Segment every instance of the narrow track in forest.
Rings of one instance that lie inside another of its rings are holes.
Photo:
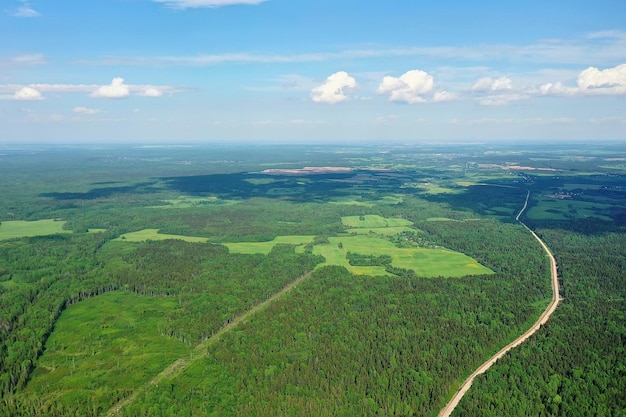
[[[439,412],[438,417],[449,417],[452,413],[462,398],[471,386],[476,376],[485,372],[499,359],[512,349],[516,347],[525,341],[535,333],[542,325],[546,323],[555,310],[562,299],[559,293],[559,289],[557,265],[554,257],[548,247],[538,235],[520,221],[520,217],[527,208],[530,192],[528,192],[524,205],[516,217],[516,221],[523,225],[541,245],[549,257],[551,268],[551,275],[552,297],[551,301],[547,307],[534,324],[526,331],[512,342],[508,344],[498,352],[478,367],[463,383],[443,409]]]
[[[238,316],[218,330],[217,332],[197,345],[188,358],[180,358],[174,362],[146,383],[136,388],[129,396],[122,399],[115,404],[106,412],[105,416],[110,417],[119,415],[123,407],[133,403],[141,393],[145,392],[150,387],[159,384],[165,377],[175,377],[179,375],[191,364],[207,356],[209,347],[217,342],[227,333],[231,331],[251,316],[256,313],[264,309],[269,305],[282,297],[311,275],[311,272],[307,272],[290,283],[264,301],[255,305],[249,310]]]

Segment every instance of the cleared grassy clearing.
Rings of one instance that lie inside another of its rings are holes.
[[[243,181],[245,181],[254,185],[265,185],[280,182],[284,182],[284,180],[281,180],[273,178],[248,178]]]
[[[370,208],[379,205],[394,205],[402,203],[405,199],[400,195],[389,195],[377,200],[358,200],[350,197],[340,198],[330,202],[330,204],[349,205],[361,206]]]
[[[67,221],[63,221],[51,219],[44,219],[46,220],[28,221],[19,220],[15,221],[2,221],[0,224],[0,240],[4,240],[24,237],[43,236],[61,233],[72,233],[72,231],[62,229],[66,222]]]
[[[457,181],[454,183],[458,186],[465,187],[473,186],[478,184],[478,182],[470,181]]]
[[[344,226],[351,228],[375,228],[398,227],[409,227],[413,225],[411,221],[399,218],[387,218],[377,215],[366,215],[362,216],[346,216],[342,217],[342,222]]]
[[[165,204],[156,206],[152,206],[149,208],[161,208],[165,209],[182,208],[189,208],[202,206],[209,205],[228,205],[237,204],[237,202],[232,200],[227,200],[221,199],[217,197],[191,197],[181,196],[175,199],[170,199],[162,200]]]
[[[181,235],[163,234],[159,233],[159,229],[144,229],[139,231],[127,233],[120,236],[113,241],[140,242],[144,242],[150,240],[166,240],[170,239],[181,240],[194,243],[207,243],[209,239],[201,237],[185,236]]]
[[[294,245],[298,246],[313,242],[315,236],[294,235],[292,236],[278,236],[271,241],[261,242],[247,242],[223,243],[224,246],[228,247],[229,251],[233,253],[252,254],[263,254],[267,255],[275,245],[284,244]]]
[[[415,232],[416,229],[409,227],[379,227],[375,228],[355,228],[347,229],[346,232],[352,234],[357,234],[361,235],[366,234],[378,234],[388,236],[393,236],[401,233],[407,231]]]
[[[326,262],[318,266],[331,265],[336,265],[345,267],[351,272],[355,274],[382,275],[390,275],[383,266],[352,266],[346,257],[348,252],[376,256],[386,255],[392,257],[392,267],[414,270],[418,276],[433,276],[456,277],[474,274],[490,274],[494,272],[479,264],[472,258],[458,252],[442,248],[433,249],[425,248],[398,248],[391,241],[365,236],[345,236],[341,237],[329,237],[329,244],[315,245],[312,252],[325,257]]]
[[[456,189],[450,188],[444,185],[430,182],[426,182],[422,183],[407,183],[403,185],[403,188],[412,188],[417,189],[424,193],[433,195],[444,194],[457,194],[462,192],[462,189]]]
[[[338,199],[334,201],[329,202],[329,204],[342,205],[350,205],[370,208],[374,207],[376,205],[374,202],[370,201],[364,201],[358,200],[351,198],[346,198],[344,199]]]
[[[26,395],[36,395],[49,400],[51,404],[62,403],[69,404],[80,402],[92,401],[98,406],[108,407],[119,394],[147,381],[176,359],[185,355],[191,350],[183,342],[161,335],[158,329],[165,322],[166,318],[177,306],[176,300],[171,298],[142,296],[123,292],[111,292],[81,302],[71,306],[62,314],[46,344],[46,350],[39,360],[38,365],[25,391]]]

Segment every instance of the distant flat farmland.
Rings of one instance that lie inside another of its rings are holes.
[[[24,237],[43,236],[61,233],[72,233],[72,231],[62,229],[66,222],[52,219],[44,219],[46,220],[28,221],[19,220],[15,221],[4,221],[0,223],[0,240],[4,240]]]

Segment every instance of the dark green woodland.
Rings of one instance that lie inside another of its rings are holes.
[[[0,416],[9,416],[146,416],[436,416],[467,376],[483,362],[530,327],[551,301],[550,266],[546,253],[524,225],[534,231],[549,246],[557,261],[562,302],[545,326],[476,379],[453,416],[626,416],[626,148],[617,145],[535,146],[248,146],[209,145],[188,148],[82,147],[0,147]],[[448,272],[446,254],[464,254],[471,260],[463,277]],[[362,228],[353,227],[353,218],[368,223]],[[487,273],[473,273],[476,263],[482,266]],[[529,194],[527,209],[515,221]]]

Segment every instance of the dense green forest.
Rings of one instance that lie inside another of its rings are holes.
[[[124,416],[299,415],[436,415],[467,374],[532,324],[551,298],[549,263],[543,249],[515,218],[530,190],[531,198],[522,220],[542,237],[558,259],[563,301],[550,321],[534,336],[477,379],[455,413],[459,415],[626,415],[626,302],[626,192],[621,148],[592,147],[583,150],[560,147],[495,149],[476,145],[453,147],[271,147],[254,149],[215,146],[204,149],[62,148],[8,149],[0,157],[0,404],[0,416],[103,416],[122,399],[133,399],[120,410]],[[443,248],[464,253],[496,273],[449,278],[391,266],[391,255],[347,252],[346,259],[353,266],[384,266],[389,276],[353,275],[342,267],[328,266],[313,248],[351,233],[341,220],[344,216],[404,219],[412,226],[380,237],[401,248]],[[272,241],[276,236],[316,236],[303,250],[289,244],[276,245],[267,255],[229,252],[226,243]],[[130,242],[119,238],[123,233],[156,228],[160,233],[207,238],[207,243],[192,243],[177,239]],[[21,221],[63,219],[66,234]],[[157,386],[148,382],[179,360],[185,362],[180,372],[162,376]],[[236,318],[265,302],[267,306],[231,328]],[[297,169],[314,166],[330,167],[329,172],[311,174]],[[298,278],[305,278],[292,291],[276,296]]]
[[[532,340],[512,352],[487,373],[474,382],[475,387],[458,407],[456,416],[496,416],[509,415],[532,416],[586,415],[603,416],[626,416],[626,289],[626,240],[623,234],[605,233],[598,235],[575,234],[562,229],[541,229],[542,234],[558,255],[566,299],[553,318]]]

